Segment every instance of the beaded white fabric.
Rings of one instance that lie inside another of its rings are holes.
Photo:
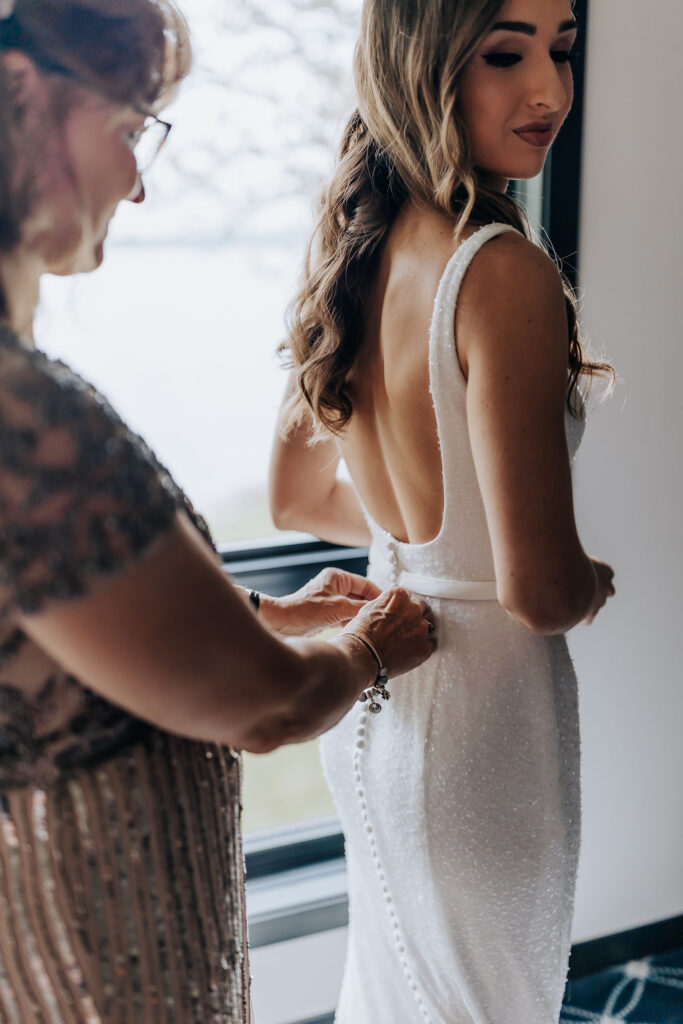
[[[483,228],[459,247],[444,272],[436,298],[430,337],[430,378],[442,452],[445,508],[441,530],[433,541],[417,546],[396,541],[368,516],[373,538],[369,576],[382,586],[409,580],[419,593],[430,593],[429,579],[444,585],[430,601],[438,623],[439,650],[425,666],[393,683],[391,701],[377,717],[358,704],[322,742],[323,762],[346,835],[350,902],[349,946],[336,1022],[344,1024],[558,1024],[567,967],[579,839],[579,737],[576,680],[564,638],[534,635],[516,623],[492,597],[493,559],[466,426],[466,384],[455,353],[453,323],[460,286],[471,261],[487,241],[511,228],[495,224]],[[581,439],[585,422],[567,415],[567,438],[572,457]]]

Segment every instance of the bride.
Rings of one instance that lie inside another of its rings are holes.
[[[586,387],[595,374],[611,376],[611,367],[591,360],[578,335],[575,299],[545,251],[532,240],[523,212],[506,191],[510,180],[536,177],[572,104],[572,55],[578,31],[569,0],[425,0],[421,3],[365,1],[355,64],[357,108],[348,123],[333,178],[325,191],[299,294],[293,306],[288,347],[295,365],[272,457],[271,494],[276,523],[341,543],[370,544],[370,578],[382,586],[393,582],[428,598],[439,623],[440,646],[435,658],[397,684],[390,703],[358,704],[322,742],[323,761],[347,840],[350,905],[349,945],[337,1024],[551,1024],[558,1021],[567,967],[579,838],[579,742],[576,680],[563,634],[580,622],[590,622],[614,591],[611,567],[586,555],[575,526],[570,466],[584,429]],[[337,476],[341,458],[348,466],[354,485]]]

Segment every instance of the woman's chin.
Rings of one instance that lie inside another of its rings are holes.
[[[59,265],[51,267],[49,272],[56,276],[66,277],[94,272],[101,266],[104,260],[104,242],[100,242],[95,245],[93,249],[86,253],[81,252],[75,257],[68,261],[64,261]]]
[[[530,180],[541,174],[545,166],[549,150],[546,149],[530,154],[530,158],[524,161],[516,162],[514,173],[509,173],[509,178],[515,180]]]
[[[545,165],[542,164],[534,170],[528,170],[523,173],[518,173],[513,176],[513,180],[524,181],[528,181],[532,180],[542,173]]]
[[[60,277],[68,277],[74,275],[91,273],[100,267],[104,259],[104,249],[105,239],[96,242],[91,237],[87,243],[83,240],[77,247],[68,252],[62,252],[59,257],[55,257],[48,261],[47,269],[50,274]]]
[[[478,175],[482,181],[498,191],[505,192],[511,182],[532,180],[542,173],[545,165],[545,156],[542,160],[537,159],[532,162],[511,162],[496,169],[477,167]]]

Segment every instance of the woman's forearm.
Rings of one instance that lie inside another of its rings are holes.
[[[253,753],[267,753],[286,743],[301,742],[315,738],[336,724],[352,705],[362,691],[375,680],[377,667],[371,654],[365,649],[342,635],[330,643],[294,640],[289,642],[291,661],[283,665],[280,676],[281,700],[271,693],[268,704],[260,709],[251,722],[245,722],[235,746]]]
[[[76,678],[108,700],[163,729],[189,738],[253,749],[273,748],[289,737],[303,739],[332,724],[343,715],[372,674],[372,664],[342,647],[310,641],[284,642],[244,606],[249,597],[233,588],[198,532],[181,515],[171,531],[144,558],[80,599],[54,603],[38,614],[19,617],[18,624],[36,643]]]

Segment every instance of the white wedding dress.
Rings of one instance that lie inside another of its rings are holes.
[[[456,357],[453,323],[460,286],[471,260],[488,240],[511,228],[489,224],[462,244],[445,269],[436,298],[430,337],[430,376],[443,460],[444,512],[440,534],[426,545],[397,542],[368,516],[372,537],[369,576],[381,586],[398,584],[429,598],[438,624],[439,648],[428,664],[388,685],[393,697],[375,717],[360,703],[322,740],[322,759],[346,836],[350,906],[349,944],[336,1024],[557,1024],[567,969],[580,828],[579,737],[576,680],[564,637],[535,635],[516,623],[496,601],[492,552],[468,437],[465,382]],[[585,423],[567,414],[567,438],[572,457],[578,446]]]

